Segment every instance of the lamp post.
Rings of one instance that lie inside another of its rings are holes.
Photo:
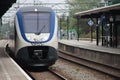
[[[61,31],[62,23],[62,17],[60,15],[60,39],[62,39]]]
[[[69,38],[69,16],[67,16],[67,41]]]

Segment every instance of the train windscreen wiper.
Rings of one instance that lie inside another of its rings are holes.
[[[35,33],[36,35],[40,35],[42,31],[45,27],[45,24],[42,28],[41,30],[40,28],[40,32]]]

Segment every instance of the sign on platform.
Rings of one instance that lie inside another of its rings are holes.
[[[90,20],[89,19],[88,24],[90,27],[94,25],[94,24],[93,20]]]

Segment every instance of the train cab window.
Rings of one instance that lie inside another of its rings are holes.
[[[50,13],[25,13],[23,14],[24,26],[24,32],[27,33],[49,33],[50,31]]]
[[[36,12],[38,13],[29,12],[27,13],[23,13],[23,19],[24,29],[23,27],[25,34],[25,35],[28,40],[33,42],[34,40],[34,42],[37,41],[37,42],[40,41],[38,42],[43,41],[47,41],[49,39],[50,33],[50,25],[51,23],[50,16],[51,18],[50,13],[46,12]]]

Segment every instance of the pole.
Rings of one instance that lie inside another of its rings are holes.
[[[34,1],[34,7],[35,5],[35,0]]]
[[[113,25],[112,27],[113,20],[113,16],[109,16],[110,29],[110,47],[113,47],[112,43],[113,41],[112,36],[112,32],[113,28],[112,30]]]
[[[103,30],[104,25],[103,27],[103,21],[102,23],[102,47],[104,44],[104,30],[103,32],[104,28]]]
[[[18,0],[18,9],[20,6],[20,1]]]
[[[77,40],[79,41],[79,26],[80,28],[79,21],[79,16],[77,16],[77,32],[78,36]]]
[[[96,18],[96,44],[98,47],[99,43],[99,29],[98,22],[98,18]]]
[[[93,35],[92,32],[93,34],[92,29],[92,25],[91,27],[91,42],[93,42]]]
[[[67,41],[69,38],[69,17],[67,15]]]
[[[115,39],[115,46],[117,49],[118,39],[117,38],[118,34],[118,30],[117,29],[118,23],[115,22],[116,18],[115,15],[113,20],[114,24],[114,27],[115,31],[114,29]]]
[[[61,24],[62,20],[60,16],[60,39],[62,39],[61,30],[61,26],[62,28]]]

